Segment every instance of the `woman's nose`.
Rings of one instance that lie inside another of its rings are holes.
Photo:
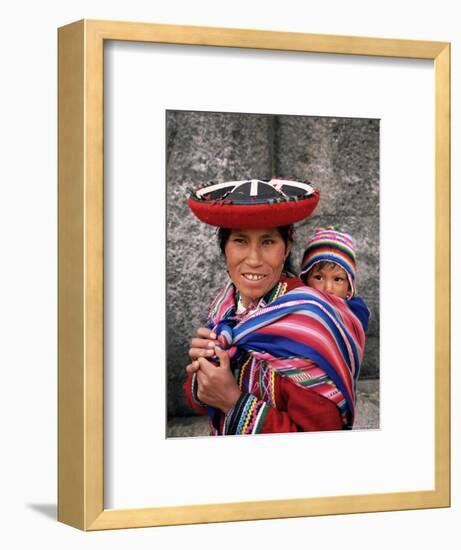
[[[252,265],[259,265],[261,262],[261,252],[258,246],[251,246],[249,249],[247,258],[247,262]]]

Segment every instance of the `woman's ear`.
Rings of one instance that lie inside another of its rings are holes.
[[[292,243],[293,242],[289,241],[286,246],[285,258],[284,259],[286,260],[290,253],[292,248]]]

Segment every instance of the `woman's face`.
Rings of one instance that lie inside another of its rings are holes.
[[[286,245],[277,228],[269,229],[232,229],[224,249],[228,271],[232,281],[240,293],[244,307],[261,298],[279,281],[285,260],[291,250],[291,242]]]

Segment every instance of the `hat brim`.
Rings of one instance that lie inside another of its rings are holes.
[[[200,221],[213,226],[233,229],[240,228],[254,229],[278,227],[298,222],[310,216],[319,202],[320,192],[316,188],[313,194],[297,201],[293,200],[258,204],[229,204],[224,201],[207,201],[197,200],[189,196],[188,203],[191,210]]]

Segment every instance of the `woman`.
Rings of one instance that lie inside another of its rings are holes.
[[[317,204],[320,194],[308,184],[283,180],[251,180],[206,186],[192,193],[188,203],[196,216],[203,222],[220,227],[218,234],[222,251],[225,257],[230,281],[214,300],[210,311],[207,328],[200,328],[189,352],[192,362],[186,369],[188,376],[185,386],[186,396],[191,407],[210,418],[210,434],[217,435],[293,432],[298,431],[336,430],[352,426],[354,411],[354,387],[363,350],[364,332],[360,322],[340,299],[303,286],[302,282],[289,273],[288,267],[293,238],[293,223],[309,216]]]

